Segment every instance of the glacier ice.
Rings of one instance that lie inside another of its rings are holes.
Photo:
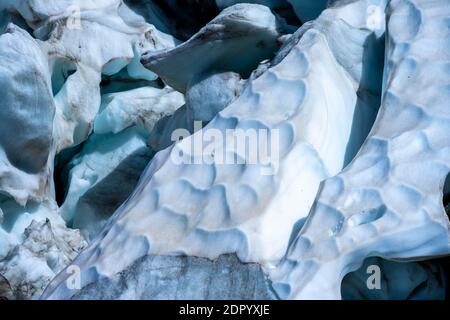
[[[158,120],[164,117],[173,115],[174,112],[184,104],[185,100],[183,95],[168,87],[161,89],[147,86],[131,90],[107,94],[102,97],[102,101],[99,112],[95,119],[93,131],[97,134],[118,133],[130,127],[138,125],[142,126],[149,134],[153,129]]]
[[[172,114],[162,118],[156,122],[150,134],[149,140],[149,144],[154,151],[160,151],[172,145],[174,142],[173,136],[177,130],[186,130],[187,135],[191,134],[201,129],[202,125],[206,124],[210,121],[220,112],[240,96],[242,92],[245,82],[238,73],[230,72],[221,72],[213,71],[193,78],[189,84],[185,95],[186,99],[186,104],[179,108]]]
[[[90,240],[97,235],[110,216],[132,192],[142,172],[153,154],[146,146],[145,136],[135,126],[117,134],[92,135],[78,155],[75,156],[67,166],[68,174],[68,189],[65,200],[60,209],[61,216],[75,229],[80,229],[85,238]]]
[[[140,63],[140,56],[142,52],[150,50],[159,50],[175,46],[177,42],[174,38],[159,31],[146,22],[118,0],[86,1],[52,1],[48,2],[27,0],[16,2],[12,0],[8,7],[10,11],[19,12],[33,30],[33,34],[39,39],[44,41],[39,42],[42,52],[48,57],[51,73],[54,77],[53,87],[59,89],[54,93],[56,109],[55,137],[58,142],[56,148],[57,152],[85,141],[91,131],[94,119],[100,106],[100,83],[102,74],[111,75],[126,67],[130,78],[145,79],[157,79],[156,75],[143,67]],[[113,43],[108,39],[115,38]],[[59,76],[62,72],[66,76]]]
[[[184,93],[191,79],[214,69],[220,71],[233,71],[246,76],[257,66],[259,62],[271,57],[278,47],[278,38],[293,30],[284,20],[276,16],[266,6],[246,4],[237,4],[224,10],[189,40],[172,49],[160,51],[151,51],[144,54],[142,60],[144,66],[156,73],[169,85],[179,91]],[[193,60],[197,63],[184,63],[188,60]],[[239,55],[239,59],[233,58]]]
[[[372,257],[365,260],[361,268],[354,272],[347,274],[342,283],[341,291],[343,299],[352,300],[444,300],[446,293],[446,276],[442,265],[432,262],[434,261],[401,263],[382,259],[378,257]],[[368,275],[367,270],[372,266],[378,266],[382,271],[384,276],[380,279],[380,290],[372,290],[367,287],[367,283]]]
[[[2,198],[0,202],[5,217],[0,226],[0,274],[10,289],[5,294],[13,299],[34,299],[38,298],[51,279],[71,262],[86,245],[85,241],[78,231],[67,228],[64,221],[59,214],[57,204],[52,201],[45,201],[41,203],[30,203],[24,208],[16,204],[13,200]]]
[[[54,154],[53,123],[55,112],[55,104],[53,99],[48,61],[46,56],[41,50],[38,43],[24,30],[10,23],[0,38],[0,85],[3,98],[0,114],[1,145],[0,170],[0,273],[3,281],[10,289],[5,295],[18,299],[37,298],[50,280],[70,262],[85,244],[78,232],[67,229],[59,214],[56,204],[53,200],[53,158]],[[47,238],[40,236],[47,233]]]
[[[180,256],[146,256],[138,260],[127,269],[111,278],[102,278],[88,286],[84,288],[72,298],[76,300],[84,300],[88,299],[101,300],[109,299],[120,300],[150,300],[165,300],[169,299],[184,300],[201,300],[205,299],[214,300],[261,300],[276,299],[266,275],[258,264],[243,264],[235,255],[224,255],[213,261],[204,258]]]
[[[53,174],[54,156],[63,149],[83,142],[90,134],[100,103],[100,87],[101,75],[114,73],[126,67],[129,79],[152,80],[158,77],[140,65],[140,51],[157,50],[175,45],[178,41],[160,32],[125,7],[121,1],[74,1],[1,1],[2,14],[0,44],[2,94],[5,98],[0,113],[2,135],[1,144],[1,208],[2,213],[0,251],[1,275],[12,289],[14,298],[37,298],[52,277],[70,262],[85,243],[80,234],[67,228],[55,201]],[[56,240],[33,239],[33,247],[43,246],[38,253],[28,249],[25,233],[27,226],[38,229],[42,233],[55,234]],[[109,38],[105,35],[119,37],[122,45],[106,46]],[[72,21],[72,9],[75,5],[80,11],[80,21]],[[48,219],[54,231],[48,233],[40,225]],[[11,24],[4,26],[7,22],[17,22],[26,29]]]
[[[0,38],[0,93],[3,98],[0,113],[0,192],[12,197],[19,203],[23,205],[29,200],[39,200],[45,198],[50,192],[51,178],[52,134],[53,119],[55,112],[55,105],[52,95],[47,60],[44,54],[40,51],[38,43],[25,31],[11,24]]]
[[[215,72],[212,74],[201,75],[197,80],[196,78],[192,79],[188,86],[186,94],[186,103],[189,114],[186,116],[195,121],[200,121],[209,122],[221,111],[234,101],[242,92],[242,88],[244,84],[239,74],[232,72],[225,72],[219,73]]]
[[[447,102],[449,65],[448,0],[185,0],[1,0],[0,5],[0,90],[3,95],[0,117],[0,299],[366,299],[440,299],[445,296],[447,278],[440,257],[450,255],[448,208],[450,163]],[[81,289],[72,289],[67,282],[71,269],[81,268]],[[370,290],[368,269],[381,271],[380,290]]]
[[[306,224],[289,250],[285,261],[272,275],[278,294],[284,298],[323,298],[340,299],[340,283],[345,274],[359,267],[365,258],[376,255],[388,259],[410,260],[450,254],[449,221],[442,203],[444,183],[450,167],[449,128],[447,107],[448,95],[448,76],[446,72],[449,60],[450,47],[448,42],[449,30],[445,29],[429,37],[433,25],[444,23],[450,14],[450,8],[447,1],[396,1],[389,2],[388,11],[386,61],[384,76],[383,99],[379,116],[370,135],[354,160],[342,173],[326,181],[322,186]]]
[[[258,264],[242,264],[235,255],[224,255],[215,260],[184,256],[146,256],[139,259],[123,271],[109,278],[103,277],[85,287],[74,295],[71,299],[80,300],[94,299],[99,300],[111,299],[118,300],[133,300],[142,299],[147,300],[174,299],[178,300],[189,299],[200,300],[204,299],[221,300],[269,300],[278,298],[270,286],[270,281]],[[374,258],[368,258],[360,269],[347,275],[342,284],[343,298],[350,300],[378,300],[435,299],[442,300],[445,296],[445,275],[441,265],[426,262],[400,263]],[[381,279],[381,290],[369,290],[366,285],[367,277],[366,268],[372,265],[378,265],[386,275]]]
[[[283,257],[296,222],[308,214],[321,181],[343,169],[355,144],[363,143],[360,132],[369,132],[371,121],[355,123],[354,118],[374,119],[377,109],[372,105],[359,102],[357,91],[370,85],[364,82],[364,49],[377,42],[376,30],[372,31],[358,25],[359,20],[352,17],[348,24],[344,22],[346,10],[336,10],[324,16],[322,21],[305,26],[292,37],[274,60],[270,67],[250,77],[239,97],[215,117],[206,127],[169,148],[158,153],[145,171],[135,192],[114,215],[102,233],[73,263],[82,269],[84,287],[99,277],[111,276],[130,266],[134,261],[147,254],[183,254],[214,259],[223,254],[234,253],[244,262],[257,262],[270,269]],[[280,144],[279,163],[243,164],[222,164],[219,157],[211,157],[209,163],[193,164],[175,163],[174,158],[181,152],[189,156],[206,156],[229,153],[245,159],[245,150],[232,149],[225,143],[193,151],[190,147],[210,129],[226,135],[226,129],[245,130],[252,127],[267,129],[269,136],[279,134]],[[69,298],[76,292],[65,287],[64,276],[62,273],[49,288],[46,297]],[[337,33],[348,34],[357,54],[351,56],[343,54],[342,47],[333,35]],[[265,170],[275,170],[274,175],[260,175]],[[121,255],[120,262],[110,263]],[[278,98],[282,92],[284,96],[282,103]]]

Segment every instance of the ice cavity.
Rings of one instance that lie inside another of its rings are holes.
[[[448,70],[450,53],[448,28],[434,28],[447,22],[450,14],[448,1],[411,0],[407,1],[390,1],[388,11],[386,61],[384,76],[384,89],[381,110],[371,134],[350,166],[338,175],[326,181],[322,186],[307,222],[288,251],[286,259],[272,275],[278,293],[282,298],[299,299],[337,299],[341,297],[340,284],[343,277],[349,272],[358,268],[366,257],[379,256],[387,259],[418,260],[428,257],[449,254],[449,221],[442,204],[444,182],[450,169],[450,128],[448,108]]]
[[[154,153],[146,146],[149,135],[158,120],[165,116],[171,116],[184,102],[184,96],[168,87],[164,88],[158,88],[148,86],[135,89],[103,95],[99,114],[95,117],[93,134],[89,138],[80,151],[64,169],[67,180],[67,191],[60,212],[63,217],[72,228],[79,229],[87,240],[92,240],[99,232],[113,212],[125,201],[132,192],[142,172]]]
[[[347,162],[350,155],[364,139],[359,133],[369,131],[371,123],[358,122],[357,107],[365,119],[374,119],[377,109],[372,100],[357,99],[359,90],[369,91],[375,84],[366,81],[367,63],[364,48],[379,43],[374,31],[347,20],[340,10],[330,12],[316,22],[306,25],[293,36],[270,65],[255,72],[250,78],[239,97],[213,119],[206,127],[156,155],[144,173],[134,193],[109,221],[101,234],[73,263],[82,269],[83,287],[103,277],[110,277],[132,265],[137,259],[148,254],[183,254],[213,259],[223,254],[234,253],[244,262],[257,262],[269,267],[283,257],[289,242],[290,235],[297,222],[308,214],[321,181],[340,172]],[[210,155],[229,154],[245,159],[245,154],[239,149],[228,148],[225,143],[191,151],[192,144],[210,130],[225,136],[227,130],[245,130],[254,128],[266,130],[268,137],[279,133],[279,163],[237,164],[221,164],[219,158]],[[47,289],[44,298],[68,298],[77,292],[66,287],[65,274],[61,273]],[[194,155],[208,156],[208,163],[185,164],[174,161],[181,152],[188,157]],[[343,54],[344,45],[350,42],[354,50],[354,55]]]

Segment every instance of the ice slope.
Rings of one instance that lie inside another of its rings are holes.
[[[345,274],[359,267],[366,257],[379,256],[389,259],[421,259],[450,253],[449,234],[449,221],[442,203],[444,182],[449,171],[450,163],[449,81],[450,49],[448,21],[450,14],[449,1],[410,0],[406,1],[391,0],[388,9],[386,60],[382,106],[373,130],[354,161],[340,174],[326,181],[322,186],[305,227],[301,230],[280,267],[271,274],[280,297],[291,299],[340,299],[340,283]]]
[[[314,200],[320,181],[339,172],[348,160],[348,149],[353,150],[362,140],[359,132],[368,131],[367,123],[356,121],[359,117],[371,119],[376,113],[376,106],[358,100],[357,92],[371,83],[364,83],[363,71],[367,71],[364,48],[378,43],[377,33],[383,30],[366,28],[366,20],[370,18],[365,10],[355,11],[362,16],[348,14],[344,7],[327,12],[323,18],[302,28],[279,53],[269,68],[257,71],[247,83],[241,96],[211,121],[208,126],[180,142],[157,154],[143,175],[135,192],[114,215],[100,235],[72,264],[81,268],[82,288],[101,278],[110,277],[132,265],[136,260],[148,254],[182,254],[213,259],[223,254],[234,253],[244,262],[257,262],[269,267],[283,257],[292,231],[298,221],[307,215]],[[219,143],[191,151],[192,144],[202,138],[203,134],[226,134],[226,128],[233,131],[261,128],[267,137],[279,135],[279,163],[275,157],[266,163],[221,164],[219,154],[229,154],[245,159],[245,151]],[[62,272],[47,289],[42,298],[69,298],[78,292],[66,286],[67,273]],[[191,156],[205,156],[206,162],[199,164],[179,164],[181,151],[186,161]],[[344,44],[352,46],[354,55],[343,54]],[[361,109],[362,114],[356,115],[356,106]],[[374,2],[365,1],[366,6]],[[379,8],[384,9],[381,1]]]

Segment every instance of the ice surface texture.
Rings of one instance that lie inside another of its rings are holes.
[[[72,299],[134,299],[158,300],[175,299],[189,299],[200,300],[204,299],[221,300],[264,300],[276,298],[265,275],[258,264],[243,264],[235,255],[220,256],[215,262],[204,258],[191,257],[157,256],[146,256],[139,259],[131,266],[122,272],[111,278],[105,278],[84,288]]]
[[[448,76],[450,57],[449,28],[441,27],[449,20],[450,6],[448,1],[392,0],[388,8],[386,60],[383,99],[379,115],[371,133],[355,160],[340,174],[326,181],[322,186],[308,220],[291,247],[284,262],[272,275],[276,290],[281,297],[294,299],[311,298],[325,298],[336,299],[340,297],[340,282],[346,273],[360,266],[365,257],[376,256],[392,259],[416,259],[449,254],[449,221],[442,203],[444,183],[450,167],[450,123],[448,110],[449,92]]]
[[[449,222],[443,206],[445,180],[450,170],[450,125],[448,117],[450,55],[448,22],[450,11],[449,0],[252,0],[164,1],[114,0],[2,0],[0,6],[0,91],[3,97],[0,110],[0,297],[22,299],[37,298],[50,281],[42,299],[156,299],[165,298],[228,299],[232,298],[283,299],[395,298],[400,299],[441,298],[444,294],[445,275],[438,262],[410,262],[450,255]],[[366,269],[376,263],[383,271],[382,290],[373,292],[365,288]],[[69,287],[70,274],[81,268],[81,288]],[[240,134],[250,140],[250,150],[230,141]]]
[[[297,222],[307,216],[321,181],[328,177],[339,173],[363,141],[360,132],[368,132],[378,108],[369,99],[361,101],[357,92],[377,88],[364,78],[363,72],[375,72],[365,67],[365,48],[376,47],[379,40],[376,35],[384,30],[366,28],[366,11],[361,9],[363,17],[348,16],[345,9],[331,11],[316,22],[305,26],[293,35],[271,64],[260,69],[252,75],[238,98],[220,113],[202,130],[157,154],[143,175],[134,193],[114,215],[100,235],[73,263],[82,269],[83,287],[100,277],[112,276],[133,264],[136,260],[147,254],[183,254],[214,259],[224,254],[236,253],[241,261],[261,263],[265,268],[272,268],[283,256]],[[202,150],[191,150],[192,142],[210,129],[214,129],[225,135],[226,129],[245,130],[249,128],[266,129],[269,136],[278,131],[280,142],[280,163],[248,164],[221,164],[219,158],[209,156],[229,153],[244,158],[240,150],[231,149],[225,144]],[[66,276],[63,272],[49,288],[44,296],[54,298],[69,298],[76,292],[67,288],[64,281]],[[173,160],[181,153],[189,156],[192,152],[206,155],[211,164],[178,164]],[[354,55],[343,54],[344,40],[347,46],[350,39]],[[145,54],[143,61],[155,71],[152,55]],[[365,9],[369,2],[356,4]],[[169,65],[157,70],[172,70]],[[348,37],[337,38],[336,34],[344,34]],[[263,175],[265,169],[274,174]],[[358,121],[360,117],[368,121]]]

